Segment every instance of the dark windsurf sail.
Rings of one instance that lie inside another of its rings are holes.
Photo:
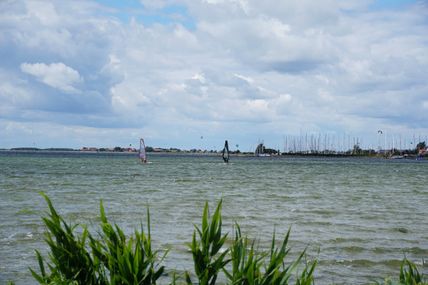
[[[264,151],[264,148],[263,143],[259,143],[257,147],[256,148],[255,152],[255,156],[259,156],[263,155]]]
[[[222,157],[225,163],[228,163],[229,161],[229,151],[228,142],[229,141],[225,140],[225,144],[223,149],[222,152]]]

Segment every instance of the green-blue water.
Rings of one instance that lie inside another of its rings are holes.
[[[204,202],[208,201],[212,207],[223,197],[223,214],[224,230],[231,232],[234,221],[238,221],[244,233],[259,240],[261,246],[268,246],[275,228],[278,239],[292,226],[291,246],[294,253],[307,247],[309,256],[318,258],[320,262],[316,272],[316,284],[346,283],[351,284],[363,284],[389,276],[398,276],[400,262],[405,255],[417,263],[426,274],[427,265],[422,265],[422,259],[428,259],[428,165],[427,161],[359,159],[282,158],[278,159],[231,158],[231,163],[225,165],[220,157],[196,156],[150,156],[151,163],[142,166],[135,156],[123,155],[0,154],[0,284],[12,279],[18,284],[35,284],[28,270],[29,266],[36,267],[34,248],[46,252],[41,217],[46,211],[46,204],[38,192],[46,192],[58,210],[68,221],[96,226],[98,222],[99,200],[103,200],[108,216],[129,233],[146,219],[146,205],[150,206],[152,222],[152,234],[157,248],[171,248],[165,262],[167,269],[192,270],[192,259],[186,245],[191,239],[194,224],[199,224]]]

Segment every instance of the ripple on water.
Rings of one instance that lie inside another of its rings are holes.
[[[92,231],[98,223],[99,202],[102,198],[109,219],[123,227],[126,233],[132,233],[146,218],[146,205],[150,206],[154,244],[162,249],[171,248],[166,262],[168,269],[191,270],[192,264],[186,243],[190,242],[194,224],[199,225],[205,201],[209,201],[211,214],[216,203],[223,197],[223,218],[224,232],[232,232],[235,220],[240,223],[242,232],[268,249],[274,229],[279,241],[291,226],[290,245],[295,253],[307,247],[309,255],[320,259],[317,271],[316,284],[344,283],[349,284],[368,284],[372,279],[396,275],[404,254],[417,262],[428,257],[428,241],[424,233],[428,232],[427,210],[428,196],[423,181],[427,174],[426,164],[408,163],[389,163],[384,161],[351,159],[317,159],[291,158],[264,160],[236,158],[228,165],[219,162],[217,157],[156,156],[150,157],[152,164],[141,165],[134,158],[121,156],[25,157],[14,156],[0,158],[0,255],[2,259],[1,270],[7,278],[15,280],[31,280],[27,266],[35,266],[34,249],[44,249],[43,230],[40,215],[46,212],[46,204],[37,192],[43,190],[49,195],[60,213],[70,222],[89,223]]]

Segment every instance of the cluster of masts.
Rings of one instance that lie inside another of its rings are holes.
[[[361,138],[345,134],[341,135],[323,134],[308,134],[296,136],[290,135],[284,136],[284,143],[283,152],[288,153],[334,153],[338,154],[351,152],[357,148],[367,150],[371,150],[379,152],[384,152],[390,150],[397,150],[402,151],[415,149],[418,143],[423,141],[428,142],[428,137],[419,135],[420,136],[405,137],[401,135],[388,135],[381,131],[378,131],[377,140],[374,142],[364,144],[363,140]]]

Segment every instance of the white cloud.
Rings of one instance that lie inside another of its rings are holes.
[[[26,2],[27,9],[29,13],[28,12],[28,17],[30,17],[36,19],[43,25],[56,25],[59,23],[60,19],[53,4],[45,1],[28,1],[30,2]]]
[[[57,121],[69,125],[129,127],[140,126],[159,143],[171,134],[174,138],[170,145],[185,145],[183,133],[197,134],[212,128],[212,136],[236,138],[251,141],[260,129],[264,130],[265,141],[282,139],[284,133],[302,130],[340,133],[354,130],[362,135],[370,134],[374,128],[392,129],[399,125],[401,129],[426,130],[426,105],[428,60],[426,38],[428,26],[426,10],[409,7],[401,10],[369,10],[369,0],[274,1],[226,0],[221,1],[167,0],[160,1],[142,0],[141,11],[135,10],[130,18],[120,18],[129,10],[109,9],[92,1],[62,2],[28,1],[0,3],[0,53],[13,55],[2,60],[1,69],[16,75],[17,80],[9,80],[8,84],[0,83],[0,98],[7,98],[8,114],[14,113],[21,120]],[[162,13],[168,9],[194,21],[190,28],[178,22],[163,21]],[[141,20],[147,11],[159,13],[159,21],[149,24]],[[44,84],[38,84],[25,74],[30,75]],[[18,104],[18,95],[27,104]],[[30,104],[32,112],[24,111]],[[63,112],[73,114],[64,118]],[[18,65],[22,72],[15,71]]]
[[[33,64],[29,63],[22,63],[20,67],[22,71],[35,77],[40,81],[52,87],[57,88],[63,91],[68,92],[75,92],[79,91],[72,85],[75,85],[82,81],[82,79],[79,74],[79,72],[68,66],[60,62],[58,63],[53,63],[49,64],[41,63],[37,63]]]

